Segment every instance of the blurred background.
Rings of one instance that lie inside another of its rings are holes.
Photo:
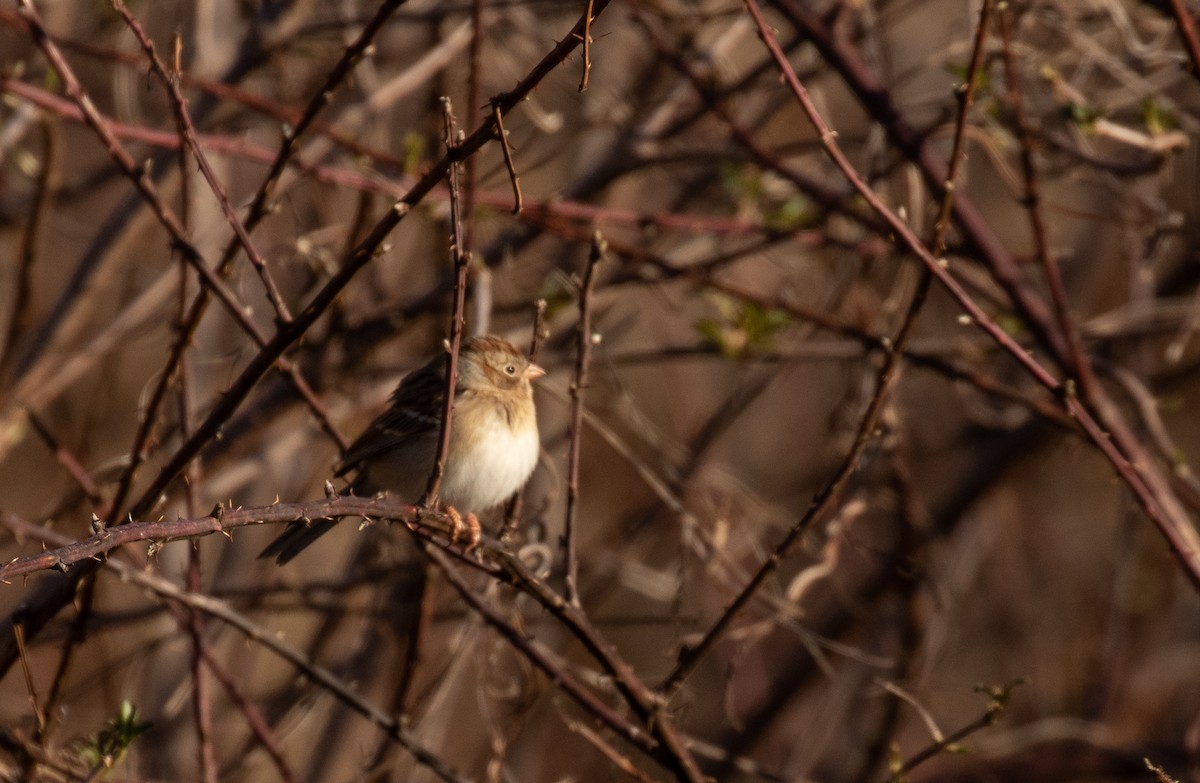
[[[543,450],[511,543],[558,591],[580,282],[595,229],[610,245],[591,300],[594,340],[582,441],[578,526],[580,602],[596,632],[651,687],[662,682],[829,485],[853,447],[891,344],[922,282],[922,266],[830,161],[739,1],[660,1],[603,7],[592,28],[586,86],[579,47],[504,118],[524,205],[518,216],[501,146],[493,140],[463,165],[466,242],[473,254],[465,328],[530,344],[536,300],[547,302],[537,401]],[[703,774],[721,781],[1200,780],[1200,607],[1196,587],[1127,484],[1071,417],[934,284],[856,467],[742,611],[665,703]],[[215,507],[320,499],[340,451],[381,409],[398,379],[442,350],[453,289],[447,190],[442,182],[411,211],[329,308],[285,353],[311,402],[282,371],[267,371],[162,495],[139,499],[260,349],[219,301],[204,310],[177,366],[180,313],[201,288],[171,236],[72,102],[16,2],[0,5],[0,557],[5,561],[59,545],[40,530],[85,539],[96,513],[110,524],[205,515]],[[948,266],[983,311],[1060,379],[1068,364],[1027,303],[1052,311],[1044,254],[1060,269],[1071,323],[1100,389],[1193,524],[1200,490],[1189,467],[1200,449],[1197,142],[1200,76],[1182,37],[1198,10],[1181,0],[1018,1],[990,11],[956,190],[961,210],[946,232]],[[111,781],[426,781],[437,777],[371,722],[255,640],[109,569],[73,567],[0,584],[5,636],[0,684],[0,776],[7,780],[85,780],[112,759]],[[469,779],[503,781],[671,780],[677,773],[603,727],[470,609],[400,527],[346,521],[286,568],[255,558],[278,524],[111,554],[127,568],[224,602],[266,635],[284,639]],[[397,7],[296,147],[251,234],[290,313],[300,313],[395,202],[444,154],[443,95],[467,134],[572,30],[587,4],[524,0],[414,0]],[[779,42],[856,171],[922,240],[930,241],[982,9],[980,0],[764,1]],[[128,8],[178,77],[200,143],[232,207],[247,216],[282,141],[379,7],[378,2],[130,2]],[[224,280],[264,340],[279,328],[274,307],[193,158],[183,156],[172,103],[125,20],[108,4],[42,0],[35,8],[85,91],[209,268],[232,256]],[[477,572],[461,570],[472,588],[610,706],[622,699],[569,629],[533,602]],[[1029,200],[1022,151],[1030,153],[1038,199]]]

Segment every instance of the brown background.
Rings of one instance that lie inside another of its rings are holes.
[[[544,456],[525,498],[523,541],[543,541],[558,567],[578,284],[593,227],[612,243],[592,304],[596,331],[582,458],[579,559],[582,605],[602,636],[651,686],[669,673],[680,645],[706,630],[828,481],[850,448],[883,360],[854,334],[895,335],[921,274],[915,257],[896,245],[826,156],[738,2],[612,5],[594,27],[588,90],[577,92],[583,60],[578,50],[506,118],[527,210],[517,218],[498,144],[476,156],[468,325],[529,342],[534,299],[549,300],[538,401]],[[975,687],[1021,683],[998,721],[912,771],[911,780],[1152,780],[1145,757],[1179,780],[1200,780],[1200,607],[1195,586],[1098,448],[1044,410],[1062,410],[935,285],[908,347],[976,376],[975,382],[906,360],[859,470],[668,705],[706,774],[722,780],[879,781],[931,743],[930,720],[946,735],[980,719],[990,703]],[[1195,519],[1197,320],[1197,79],[1167,4],[1129,0],[1010,3],[1015,55],[1050,249],[1061,268],[1071,313],[1099,379]],[[11,82],[59,95],[61,88],[11,4],[3,5],[0,26],[7,95],[0,115],[0,513],[85,538],[91,513],[111,499],[175,335],[179,262],[164,231],[95,135],[62,105],[25,101]],[[351,519],[286,569],[254,558],[278,527],[200,538],[204,590],[300,648],[381,709],[394,712],[406,648],[423,608],[419,663],[403,702],[413,735],[472,779],[527,781],[628,779],[575,725],[589,717],[464,606],[397,528],[364,530]],[[442,153],[440,95],[448,95],[469,133],[489,96],[511,89],[572,28],[584,4],[491,1],[482,11],[477,93],[470,95],[472,3],[412,2],[399,10],[307,136],[254,237],[292,311],[300,310],[397,196]],[[239,146],[208,155],[234,207],[244,208],[259,187],[288,116],[305,105],[374,9],[370,2],[133,4],[132,9],[163,53],[180,31],[190,111],[201,134]],[[79,773],[78,737],[94,736],[128,699],[152,725],[112,772],[111,780],[199,780],[189,638],[158,598],[101,570],[80,645],[68,644],[84,602],[63,608],[29,644],[27,662],[40,700],[61,680],[43,752]],[[290,351],[342,433],[352,438],[379,411],[399,375],[435,355],[450,317],[447,192],[440,186],[414,210],[324,317]],[[979,4],[929,0],[809,4],[943,160],[947,158]],[[368,723],[281,660],[214,619],[202,632],[246,699],[256,705],[298,781],[433,779]],[[277,373],[268,373],[203,454],[197,509],[320,498],[338,451]],[[813,34],[773,9],[767,16],[851,163],[922,238],[931,234],[938,198]],[[1025,287],[1050,302],[1031,231],[998,28],[993,24],[968,130],[960,188],[1017,261]],[[110,120],[176,138],[170,105],[123,20],[104,3],[43,2],[37,6],[93,101]],[[132,138],[123,143],[152,173],[209,265],[233,233],[192,163],[184,185],[173,153]],[[188,353],[192,406],[203,417],[257,350],[223,308],[211,306]],[[472,573],[470,583],[611,704],[621,702],[570,633],[531,602]],[[229,693],[209,680],[219,780],[274,780],[281,776]],[[1063,374],[1012,306],[988,262],[955,226],[948,235],[950,267],[985,310],[1059,376]],[[0,680],[5,776],[74,779],[13,749],[38,744],[20,663]],[[134,497],[180,444],[178,406],[172,390],[134,483]],[[258,277],[240,254],[228,281],[267,335],[276,328]],[[101,503],[87,500],[32,425],[30,410],[101,488]],[[40,574],[0,587],[0,609],[10,614],[52,576]],[[182,584],[189,545],[174,543],[147,566]],[[0,533],[0,559],[39,551],[37,538]],[[179,481],[148,519],[187,515]],[[618,740],[615,747],[654,780],[672,774]],[[1014,391],[1015,400],[986,392],[979,377]],[[126,556],[146,563],[144,543]]]

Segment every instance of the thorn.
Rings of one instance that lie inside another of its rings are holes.
[[[334,486],[331,481],[327,480],[324,483],[324,492],[326,497],[331,499],[336,497],[337,493]]]
[[[97,535],[105,531],[106,525],[104,521],[96,514],[92,512],[91,519],[91,527],[93,534]]]

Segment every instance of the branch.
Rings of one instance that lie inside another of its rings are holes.
[[[124,525],[101,529],[92,536],[34,555],[17,558],[0,567],[0,582],[8,583],[16,577],[50,569],[67,571],[76,563],[97,558],[120,546],[143,541],[151,542],[154,551],[169,542],[219,533],[229,535],[229,531],[249,525],[313,521],[320,519],[338,519],[351,516],[396,521],[449,533],[453,528],[452,522],[441,515],[421,512],[413,506],[386,498],[368,499],[349,495],[298,503],[278,503],[266,506],[225,509],[219,505],[211,515],[171,522],[131,522]],[[6,525],[15,518],[1,511],[0,518]]]
[[[606,256],[608,245],[597,230],[593,235],[591,248],[579,294],[579,321],[577,329],[577,350],[575,376],[570,388],[571,403],[568,436],[567,494],[563,542],[566,599],[574,606],[580,606],[577,579],[578,562],[576,548],[576,519],[578,502],[584,390],[587,386],[593,336],[591,324],[591,304],[595,283],[596,269]]]

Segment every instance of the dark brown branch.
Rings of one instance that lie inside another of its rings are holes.
[[[1008,6],[999,16],[1007,96],[1013,116],[1014,131],[1019,145],[1024,188],[1022,202],[1025,208],[1034,240],[1036,255],[1045,277],[1058,327],[1068,351],[1068,366],[1082,385],[1085,397],[1090,398],[1097,392],[1095,376],[1084,352],[1079,331],[1072,319],[1059,266],[1050,248],[1035,162],[1031,129],[1025,113],[1016,61],[1012,44],[1012,9]]]
[[[586,711],[621,736],[648,754],[655,755],[659,746],[654,738],[621,716],[575,679],[540,646],[503,618],[496,610],[484,603],[466,583],[443,551],[436,547],[426,545],[425,552],[468,605],[486,622],[532,663],[549,676],[553,682]]]
[[[569,603],[543,581],[533,577],[522,563],[505,550],[491,550],[490,554],[499,562],[501,569],[495,576],[507,582],[535,600],[576,638],[612,679],[619,692],[662,745],[660,761],[670,767],[681,779],[697,783],[705,780],[665,704],[653,690],[643,682],[636,672],[603,638],[580,608]]]
[[[904,780],[906,775],[919,765],[975,733],[994,724],[1006,710],[1011,690],[1018,682],[1006,685],[982,689],[990,693],[991,701],[983,714],[978,718],[964,725],[950,734],[940,738],[905,761],[892,774],[887,780],[892,783]]]
[[[519,178],[517,173],[507,132],[504,127],[503,118],[498,107],[492,104],[492,112],[496,127],[496,136],[500,143],[503,157],[512,188],[514,201],[511,211],[513,215],[521,216],[523,208],[523,198]]]
[[[576,522],[579,493],[579,482],[584,396],[588,383],[588,375],[594,338],[591,322],[592,299],[596,280],[596,270],[607,254],[606,242],[597,230],[593,236],[589,255],[580,289],[578,304],[579,310],[575,373],[570,389],[571,402],[568,432],[567,491],[564,531],[562,545],[564,562],[565,596],[572,605],[580,606],[577,580]]]
[[[463,329],[463,315],[465,308],[465,294],[471,259],[463,224],[460,197],[458,149],[459,145],[451,101],[448,97],[443,97],[445,143],[449,160],[448,185],[450,194],[451,246],[451,258],[454,270],[454,285],[449,337],[447,342],[446,373],[443,405],[439,427],[438,447],[421,505],[426,506],[436,504],[450,442],[452,421],[458,373],[458,365]]]
[[[68,570],[72,565],[99,557],[120,546],[145,541],[156,545],[217,533],[228,534],[231,530],[249,525],[332,519],[355,516],[401,521],[447,532],[451,530],[450,522],[439,515],[427,513],[420,514],[414,506],[386,499],[368,499],[351,496],[336,496],[322,500],[233,509],[218,508],[212,515],[189,519],[178,519],[172,522],[131,522],[124,525],[102,529],[91,537],[34,555],[17,558],[0,567],[0,582],[8,582],[18,576],[49,569]]]

